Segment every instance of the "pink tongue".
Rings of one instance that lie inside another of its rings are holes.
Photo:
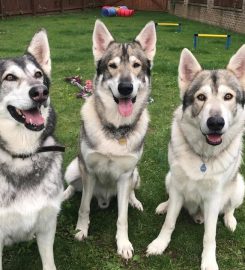
[[[119,112],[122,116],[126,117],[131,115],[133,110],[133,104],[131,99],[119,99],[119,103],[118,106]]]
[[[34,109],[36,110],[22,110],[22,112],[25,117],[25,122],[28,123],[33,124],[39,126],[43,124],[44,124],[44,119],[40,113],[38,109]]]
[[[207,135],[209,141],[214,142],[212,143],[217,143],[221,141],[221,135],[215,134],[209,134],[211,135]]]

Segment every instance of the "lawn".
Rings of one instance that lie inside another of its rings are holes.
[[[64,203],[59,217],[54,248],[56,265],[58,270],[66,270],[101,269],[105,270],[138,269],[156,270],[161,269],[188,270],[199,269],[202,247],[203,225],[196,225],[184,210],[180,216],[170,244],[164,255],[156,257],[145,257],[145,251],[147,246],[158,234],[165,217],[154,215],[155,209],[158,204],[167,198],[164,183],[164,178],[168,170],[167,153],[167,146],[170,136],[170,132],[172,113],[179,103],[179,95],[177,83],[177,71],[180,52],[185,46],[193,52],[204,68],[222,68],[226,66],[231,56],[245,41],[245,35],[232,33],[232,42],[230,50],[225,50],[225,39],[201,39],[198,48],[194,52],[192,38],[194,33],[226,33],[226,30],[200,23],[178,18],[162,12],[137,12],[134,17],[126,18],[102,18],[99,10],[88,10],[80,13],[64,14],[36,17],[22,17],[8,18],[0,21],[0,57],[15,56],[23,52],[35,31],[42,27],[47,29],[49,36],[53,66],[51,95],[58,117],[56,135],[60,143],[66,145],[66,151],[64,157],[64,169],[77,153],[80,118],[80,110],[83,100],[76,98],[77,88],[63,81],[65,76],[80,75],[85,79],[92,79],[95,71],[91,48],[91,40],[94,23],[96,18],[102,19],[119,41],[132,40],[149,20],[161,22],[175,22],[182,21],[184,30],[179,34],[174,27],[158,27],[157,32],[158,38],[156,55],[152,75],[152,95],[154,102],[149,107],[151,122],[146,140],[143,157],[139,166],[142,182],[141,188],[137,191],[137,195],[144,205],[144,213],[139,213],[136,209],[129,208],[129,236],[135,251],[133,259],[127,262],[121,259],[116,253],[115,234],[116,230],[117,208],[116,200],[113,200],[109,208],[105,210],[99,209],[96,202],[92,202],[89,237],[84,243],[74,241],[74,232],[81,195],[77,194],[70,200]],[[221,218],[218,223],[217,234],[217,259],[221,270],[232,270],[245,269],[245,204],[235,214],[238,221],[237,230],[233,233],[229,232],[225,227]],[[5,248],[3,262],[4,270],[41,270],[41,264],[35,240]]]

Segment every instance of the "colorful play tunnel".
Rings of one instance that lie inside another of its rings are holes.
[[[135,15],[134,14],[134,10],[126,8],[128,7],[126,6],[120,6],[116,7],[110,6],[103,6],[102,9],[101,14],[102,12],[102,16],[123,16],[127,17]]]

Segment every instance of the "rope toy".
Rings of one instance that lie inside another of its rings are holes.
[[[82,79],[81,77],[77,75],[77,76],[66,77],[65,80],[67,82],[71,83],[73,85],[78,87],[80,91],[80,92],[76,94],[76,97],[79,98],[83,98],[85,99],[93,94],[93,87],[92,80],[87,80],[85,81],[85,85],[82,85]]]

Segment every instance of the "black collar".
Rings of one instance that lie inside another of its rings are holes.
[[[13,159],[14,158],[20,158],[25,159],[30,157],[36,154],[36,153],[47,152],[56,151],[61,152],[65,152],[65,148],[64,146],[54,145],[52,146],[45,146],[38,148],[36,152],[35,153],[27,154],[11,155]]]

